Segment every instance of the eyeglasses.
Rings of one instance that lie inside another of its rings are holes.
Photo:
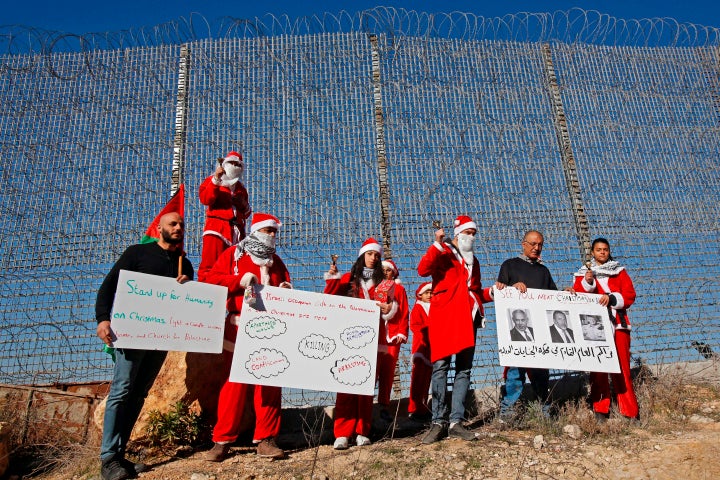
[[[542,248],[544,244],[543,242],[530,242],[524,241],[522,242],[534,248],[537,247],[538,247]]]

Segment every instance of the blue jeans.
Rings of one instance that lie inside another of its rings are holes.
[[[157,351],[126,349],[117,349],[116,354],[116,360],[113,379],[107,399],[104,419],[100,458],[104,461],[116,456],[124,456],[125,448],[148,393],[167,355],[167,351]]]
[[[475,350],[474,346],[455,354],[455,371],[449,420],[452,424],[462,421],[465,415],[465,401],[470,383],[470,374]],[[432,423],[446,424],[448,420],[448,407],[446,403],[448,370],[449,370],[451,357],[446,357],[434,362],[431,379],[432,401]]]
[[[531,383],[540,401],[543,405],[543,412],[549,409],[548,400],[549,370],[544,369],[535,369],[511,367],[507,372],[505,384],[505,394],[502,398],[500,404],[500,416],[507,416],[512,415],[514,406],[522,394],[526,373],[529,375]]]

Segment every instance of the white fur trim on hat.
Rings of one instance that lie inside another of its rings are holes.
[[[421,288],[416,292],[416,295],[420,296],[421,295],[425,292],[432,289],[432,283],[430,282],[428,282]]]
[[[477,230],[477,226],[475,222],[470,219],[470,217],[458,217],[454,222],[454,235],[456,236],[463,231],[467,229],[473,229]]]
[[[358,257],[362,256],[365,253],[369,251],[374,251],[382,255],[383,249],[382,251],[382,247],[379,243],[375,242],[371,242],[363,245],[360,249],[358,253]]]
[[[266,227],[276,228],[274,229],[279,230],[282,224],[277,218],[271,215],[263,214],[258,213],[253,219],[253,223],[251,223],[250,230],[251,234],[252,233]]]

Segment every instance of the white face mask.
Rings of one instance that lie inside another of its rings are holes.
[[[461,233],[457,235],[458,243],[458,247],[460,251],[464,253],[473,252],[473,245],[476,238],[472,235]]]
[[[235,180],[239,179],[243,172],[244,168],[242,164],[238,165],[233,164],[228,162],[223,163],[223,168],[225,172],[225,176],[226,176],[228,180]]]
[[[258,231],[252,233],[252,236],[256,238],[260,242],[270,248],[275,248],[275,237],[265,233]]]

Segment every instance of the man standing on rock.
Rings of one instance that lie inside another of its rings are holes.
[[[142,408],[146,397],[167,355],[167,351],[130,349],[116,349],[114,375],[106,403],[100,458],[102,462],[101,475],[103,480],[122,480],[134,477],[147,468],[144,464],[131,462],[125,458],[125,451],[128,440]],[[193,279],[194,270],[190,261],[183,257],[181,272],[179,268],[184,234],[184,221],[181,215],[173,212],[160,217],[158,228],[159,238],[157,242],[133,245],[127,248],[109,272],[98,291],[96,303],[97,336],[108,346],[112,346],[114,335],[111,328],[110,315],[116,292],[120,269],[154,275],[175,278],[180,284]]]

